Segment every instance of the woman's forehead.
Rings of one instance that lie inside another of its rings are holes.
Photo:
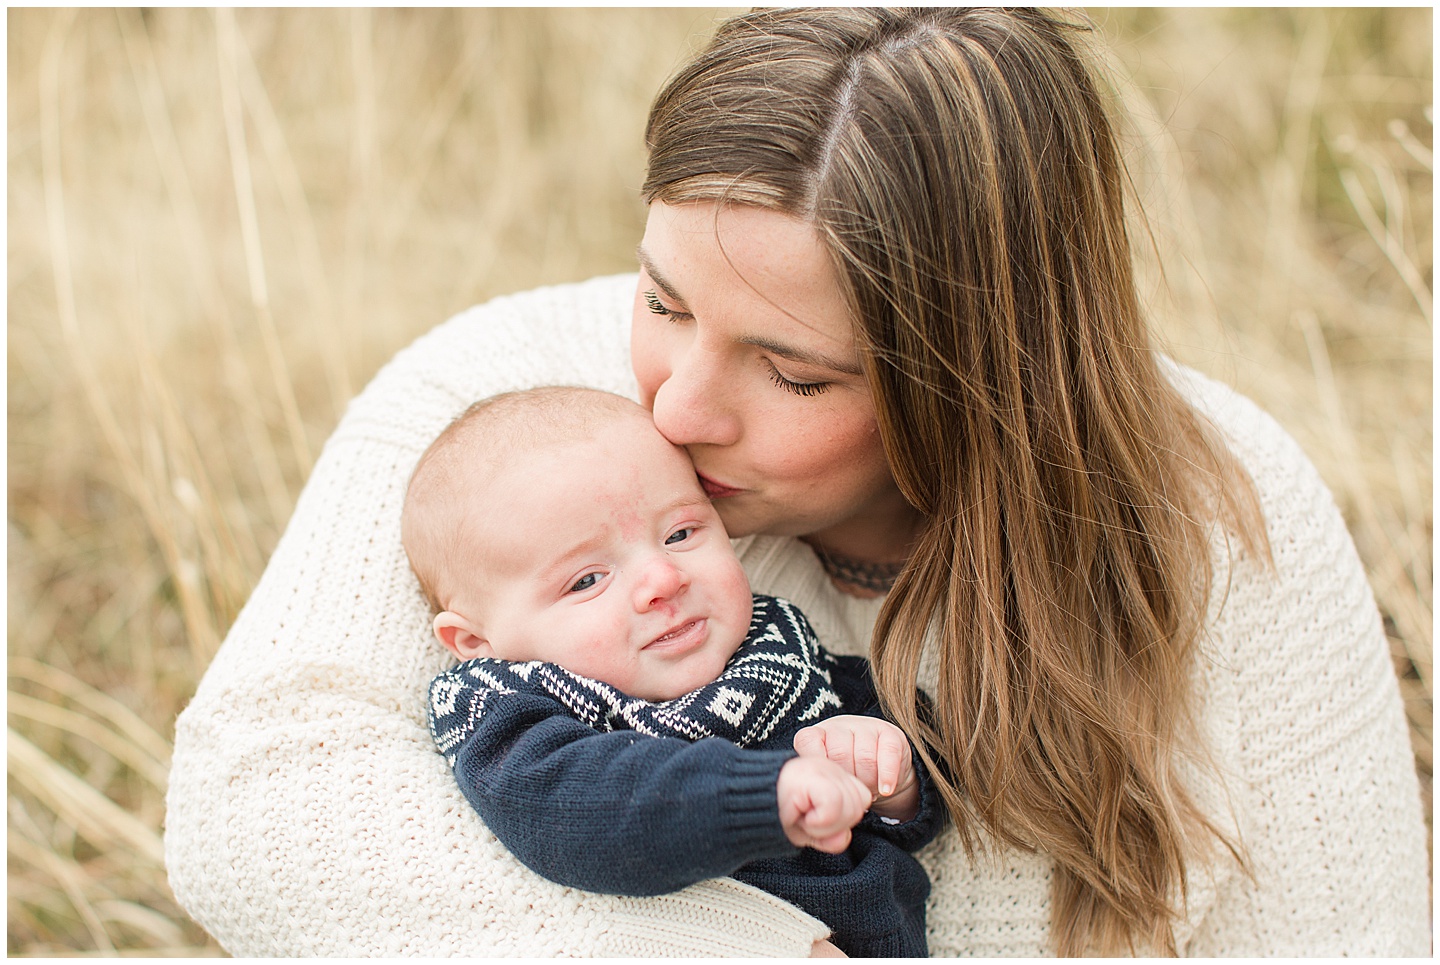
[[[706,320],[732,324],[741,340],[787,356],[809,355],[814,362],[839,370],[858,372],[849,308],[831,257],[816,230],[806,222],[772,210],[752,206],[697,202],[674,205],[657,202],[651,204],[645,235],[636,256],[657,289],[683,309]]]

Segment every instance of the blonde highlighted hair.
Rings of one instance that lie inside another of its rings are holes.
[[[1210,530],[1220,524],[1253,554],[1269,555],[1253,487],[1238,463],[1162,373],[1136,294],[1124,217],[1127,182],[1102,93],[1080,49],[1084,26],[1031,10],[850,10],[757,11],[725,22],[709,45],[660,92],[649,115],[646,202],[716,201],[765,207],[812,223],[835,260],[850,304],[889,464],[902,493],[926,518],[917,549],[884,605],[871,645],[875,676],[887,711],[921,747],[968,850],[979,847],[978,828],[1005,845],[1048,854],[1054,861],[1052,934],[1059,954],[1176,951],[1172,925],[1184,908],[1186,867],[1218,843],[1235,850],[1188,793],[1178,770],[1181,755],[1200,748],[1193,721],[1195,655],[1211,589]],[[921,711],[915,685],[926,638],[938,639],[939,682],[931,710]]]

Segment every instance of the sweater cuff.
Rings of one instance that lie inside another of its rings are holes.
[[[737,850],[754,855],[753,859],[788,856],[798,851],[785,835],[779,816],[777,789],[779,772],[786,762],[797,755],[789,750],[766,751],[735,748],[739,752],[731,756],[726,775],[727,791],[722,807],[722,819],[725,824],[725,832],[736,844]]]
[[[893,823],[868,810],[859,826],[887,840],[906,851],[914,852],[934,839],[943,827],[948,812],[938,789],[928,771],[920,762],[919,755],[912,752],[919,790],[919,803],[916,816],[908,821]]]

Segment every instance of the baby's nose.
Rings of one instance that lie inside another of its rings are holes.
[[[635,604],[637,612],[648,612],[670,601],[688,585],[688,580],[682,571],[666,558],[659,558],[646,565],[637,582]]]

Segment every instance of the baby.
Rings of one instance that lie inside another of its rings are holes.
[[[435,678],[430,691],[430,729],[467,797],[490,829],[522,863],[557,883],[586,890],[635,895],[666,894],[710,877],[733,876],[797,905],[831,926],[833,942],[851,956],[925,956],[923,911],[929,880],[910,853],[936,834],[944,812],[900,729],[880,718],[866,662],[825,653],[800,611],[781,599],[752,595],[737,557],[683,450],[663,439],[643,407],[597,390],[553,387],[500,395],[474,405],[447,427],[423,455],[409,484],[402,515],[403,546],[435,612],[433,632],[463,663]]]

